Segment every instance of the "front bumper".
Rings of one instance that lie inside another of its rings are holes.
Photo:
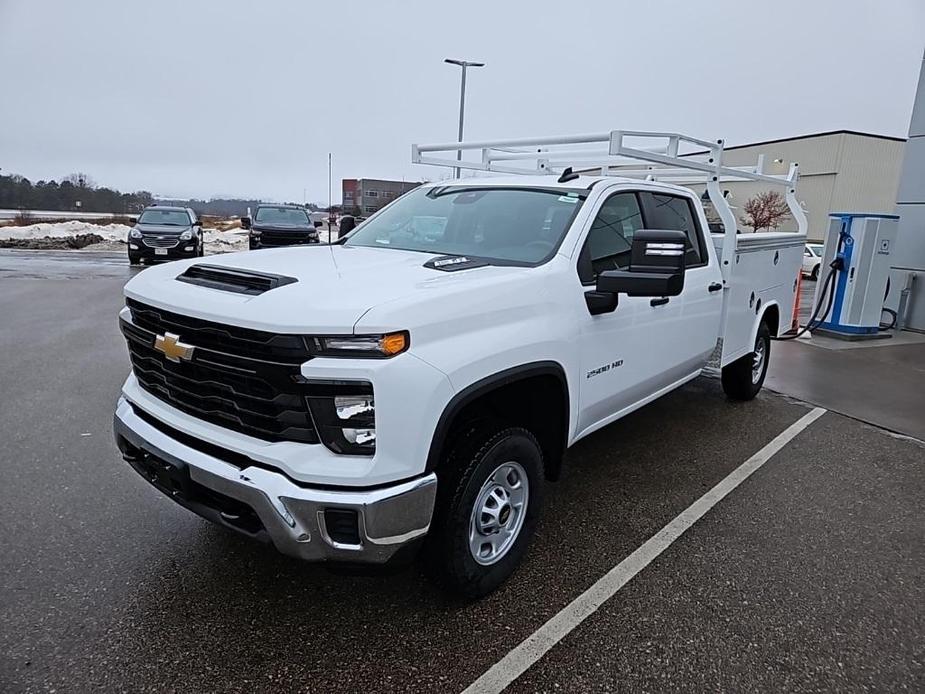
[[[198,237],[187,241],[180,241],[176,246],[163,249],[148,246],[140,239],[130,239],[129,242],[128,252],[130,256],[141,259],[159,261],[192,258],[198,256],[199,241]],[[158,253],[157,250],[167,250],[166,254]]]
[[[251,235],[249,238],[249,249],[254,250],[264,248],[274,248],[303,245],[316,244],[320,243],[318,236],[293,236],[289,237],[273,236],[255,236]]]
[[[260,467],[240,467],[175,440],[139,416],[126,398],[120,398],[114,418],[114,431],[117,444],[127,462],[148,481],[178,503],[208,519],[258,539],[269,540],[279,551],[305,560],[379,564],[387,562],[402,548],[425,535],[429,528],[436,491],[436,475],[432,474],[393,485],[369,490],[319,489],[298,485],[282,474]],[[349,542],[337,541],[327,519],[331,512],[356,514],[357,538]]]

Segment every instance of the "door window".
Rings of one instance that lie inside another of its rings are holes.
[[[686,267],[701,265],[706,263],[707,255],[695,213],[690,199],[679,196],[646,192],[641,192],[640,196],[645,214],[646,229],[659,230],[681,230],[687,235],[686,252]]]
[[[607,199],[599,210],[590,230],[579,260],[579,276],[584,283],[593,282],[599,273],[606,270],[627,269],[629,265],[633,237],[636,231],[643,228],[642,214],[635,193],[618,193]]]

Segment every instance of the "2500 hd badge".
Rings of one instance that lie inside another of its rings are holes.
[[[611,370],[619,367],[623,365],[623,359],[613,361],[613,362],[591,370],[587,372],[586,379],[589,379],[593,377],[607,372]]]

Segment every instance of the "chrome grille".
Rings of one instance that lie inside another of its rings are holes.
[[[143,236],[143,242],[146,246],[154,248],[171,248],[176,247],[179,243],[179,238],[176,236]]]

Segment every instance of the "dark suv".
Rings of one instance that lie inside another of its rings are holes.
[[[289,205],[259,205],[252,217],[242,217],[242,228],[249,230],[249,246],[250,250],[262,248],[319,243],[319,238],[317,228],[321,223],[313,223],[309,216],[308,211],[301,207]]]
[[[134,224],[128,235],[128,255],[130,264],[136,265],[143,261],[147,262],[200,256],[204,254],[203,234],[201,224],[193,210],[189,208],[152,205],[146,208],[138,218],[131,220]]]

